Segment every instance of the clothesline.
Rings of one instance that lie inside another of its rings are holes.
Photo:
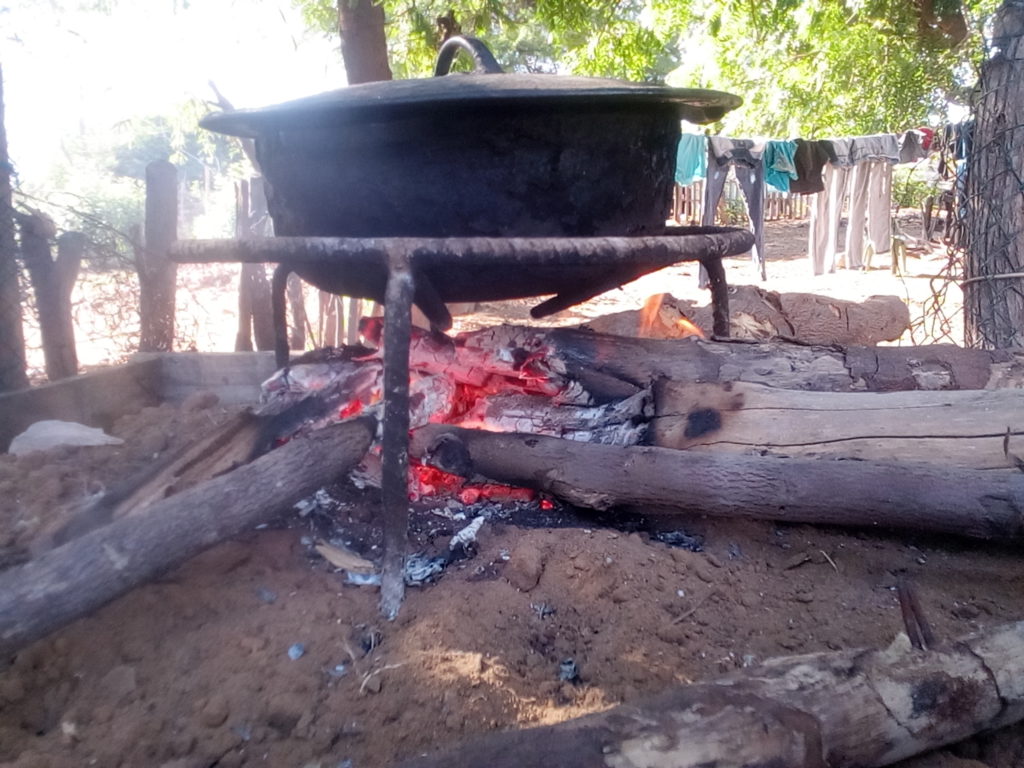
[[[935,130],[921,127],[903,132],[818,140],[743,139],[687,133],[681,135],[677,149],[676,182],[684,186],[706,178],[702,224],[711,225],[731,167],[746,201],[754,237],[752,256],[763,281],[767,278],[764,254],[764,201],[765,185],[786,193],[814,195],[807,252],[815,275],[834,271],[841,262],[838,242],[843,200],[850,198],[849,224],[846,231],[845,266],[852,269],[863,269],[866,255],[891,253],[892,166],[901,163],[914,163],[927,157],[935,142]],[[706,282],[702,271],[701,284]]]
[[[851,167],[867,160],[882,159],[894,164],[914,163],[928,156],[934,137],[934,128],[917,128],[898,134],[880,134],[821,140],[736,139],[728,137],[689,133],[682,133],[678,145],[675,177],[678,184],[685,186],[707,177],[709,146],[719,165],[731,164],[735,147],[740,145],[744,154],[743,162],[750,164],[760,158],[764,166],[766,184],[779,191],[800,194],[811,194],[823,191],[823,170],[827,163],[844,167]]]

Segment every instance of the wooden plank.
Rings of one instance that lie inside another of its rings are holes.
[[[750,383],[721,384],[662,381],[655,388],[656,415],[651,433],[654,445],[691,451],[739,453],[816,458],[844,458],[886,461],[917,461],[975,469],[1007,469],[1013,465],[1005,456],[1003,442],[1008,428],[1011,433],[1009,451],[1024,455],[1024,390],[928,391],[877,393],[836,393],[783,390]]]

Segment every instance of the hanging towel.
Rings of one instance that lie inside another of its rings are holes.
[[[675,176],[676,183],[682,186],[686,186],[706,177],[707,173],[707,137],[702,134],[691,134],[683,133],[680,138],[677,149]]]
[[[794,159],[797,144],[793,141],[783,140],[768,140],[765,145],[763,160],[765,167],[765,183],[782,192],[790,192],[791,182],[798,177]]]

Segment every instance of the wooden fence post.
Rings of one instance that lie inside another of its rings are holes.
[[[176,238],[178,207],[177,168],[166,159],[150,162],[146,169],[145,242],[137,268],[140,284],[140,351],[169,351],[173,350],[175,313],[176,265],[168,259],[168,249]]]

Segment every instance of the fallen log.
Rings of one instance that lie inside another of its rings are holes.
[[[761,341],[778,338],[818,345],[842,344],[872,345],[882,341],[896,341],[910,326],[909,309],[899,296],[872,296],[861,302],[848,301],[809,293],[780,293],[755,286],[738,285],[730,288],[730,338]],[[660,339],[679,339],[692,335],[689,321],[709,337],[713,332],[713,307],[708,305],[697,307],[694,302],[675,298],[670,293],[651,296],[642,309],[622,311],[589,319],[582,327],[597,332],[623,336]]]
[[[811,460],[696,453],[653,447],[624,447],[574,442],[552,437],[511,433],[493,433],[432,424],[413,431],[411,454],[440,469],[464,476],[476,473],[490,480],[537,489],[579,506],[603,511],[619,505],[643,506],[650,514],[665,509],[712,516],[865,527],[903,528],[991,539],[1019,538],[1024,532],[1024,474],[950,468],[925,464]]]
[[[940,391],[873,393],[831,393],[784,390],[748,383],[700,384],[662,380],[655,385],[655,415],[650,432],[651,442],[656,446],[699,452],[723,452],[813,458],[849,458],[888,461],[929,462],[946,466],[980,469],[1007,469],[1015,466],[1011,456],[1024,453],[1024,390]]]
[[[221,541],[264,522],[325,485],[344,477],[366,453],[375,429],[374,419],[362,419],[328,427],[292,441],[275,451],[219,477],[155,503],[139,515],[128,515],[53,549],[23,565],[0,573],[0,665],[17,651]]]
[[[828,652],[781,658],[714,681],[677,687],[658,696],[555,725],[494,734],[444,754],[417,758],[405,763],[406,768],[461,768],[469,766],[555,768],[637,768],[644,766],[743,768],[782,766],[792,768],[875,768],[1024,719],[1024,624],[1016,622],[932,651],[913,650],[903,634],[889,649]]]

